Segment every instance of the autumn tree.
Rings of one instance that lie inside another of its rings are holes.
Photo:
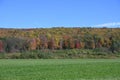
[[[120,42],[117,40],[112,39],[112,43],[110,48],[113,54],[115,51],[120,52]]]
[[[0,40],[0,52],[3,52],[4,51],[3,46],[3,42],[4,41]]]
[[[37,46],[37,43],[35,38],[31,38],[33,39],[30,39],[28,43],[29,43],[29,50],[36,50]]]
[[[5,51],[10,52],[18,52],[23,49],[24,42],[25,41],[19,38],[12,37],[10,38],[6,38],[5,41],[5,45],[4,43],[5,47]]]
[[[52,37],[48,43],[48,48],[52,50],[56,49],[55,48],[55,41],[53,37]]]
[[[41,50],[42,48],[43,50],[47,48],[48,48],[48,41],[47,37],[43,34],[44,35],[40,35],[41,46]]]

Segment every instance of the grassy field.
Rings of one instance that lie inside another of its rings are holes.
[[[0,62],[0,80],[120,80],[120,59],[27,59],[1,59]]]

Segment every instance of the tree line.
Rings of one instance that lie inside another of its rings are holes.
[[[50,28],[48,29],[0,29],[0,52],[5,52],[9,53],[16,52],[28,51],[35,50],[44,50],[48,49],[52,50],[71,49],[91,49],[100,48],[104,48],[112,52],[112,53],[119,52],[120,52],[120,29],[118,28]]]

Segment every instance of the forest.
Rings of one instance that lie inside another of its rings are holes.
[[[81,27],[83,28],[78,27],[70,28],[59,27],[55,27],[53,28],[42,28],[24,29],[9,29],[1,28],[0,31],[0,54],[4,53],[8,54],[9,53],[20,53],[28,51],[35,51],[37,50],[45,52],[45,51],[54,52],[58,50],[64,50],[62,51],[69,50],[91,50],[93,51],[98,50],[95,52],[102,52],[114,54],[120,53],[120,28],[107,28],[105,27],[101,28]]]

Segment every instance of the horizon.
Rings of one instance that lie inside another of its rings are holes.
[[[5,28],[0,27],[0,29],[16,29],[20,30],[25,29],[52,29],[59,28],[57,29],[62,28],[69,28],[67,29],[72,28],[70,29],[78,28],[82,29],[83,28],[88,29],[86,28],[97,29],[104,29],[102,28],[109,29],[120,29],[120,27],[103,27],[105,26],[99,27],[88,27],[90,26],[86,27],[88,26],[83,27],[85,26],[81,27],[83,26],[79,27],[81,26],[75,27],[70,27],[58,26],[59,27],[55,26],[57,27],[41,27],[37,28],[31,27],[26,27],[22,28],[18,27],[17,28],[15,27],[11,28],[13,27],[7,28],[9,27]]]
[[[33,28],[43,28],[62,27],[94,27],[99,28],[103,27],[114,28],[120,28],[120,15],[119,17],[120,11],[120,1],[118,0],[90,0],[92,1],[84,0],[85,1],[79,0],[62,0],[58,1],[54,0],[17,0],[18,1],[14,0],[10,1],[11,0],[0,0],[0,18],[1,16],[0,23],[0,28],[22,28],[20,29],[28,28],[26,29]]]

